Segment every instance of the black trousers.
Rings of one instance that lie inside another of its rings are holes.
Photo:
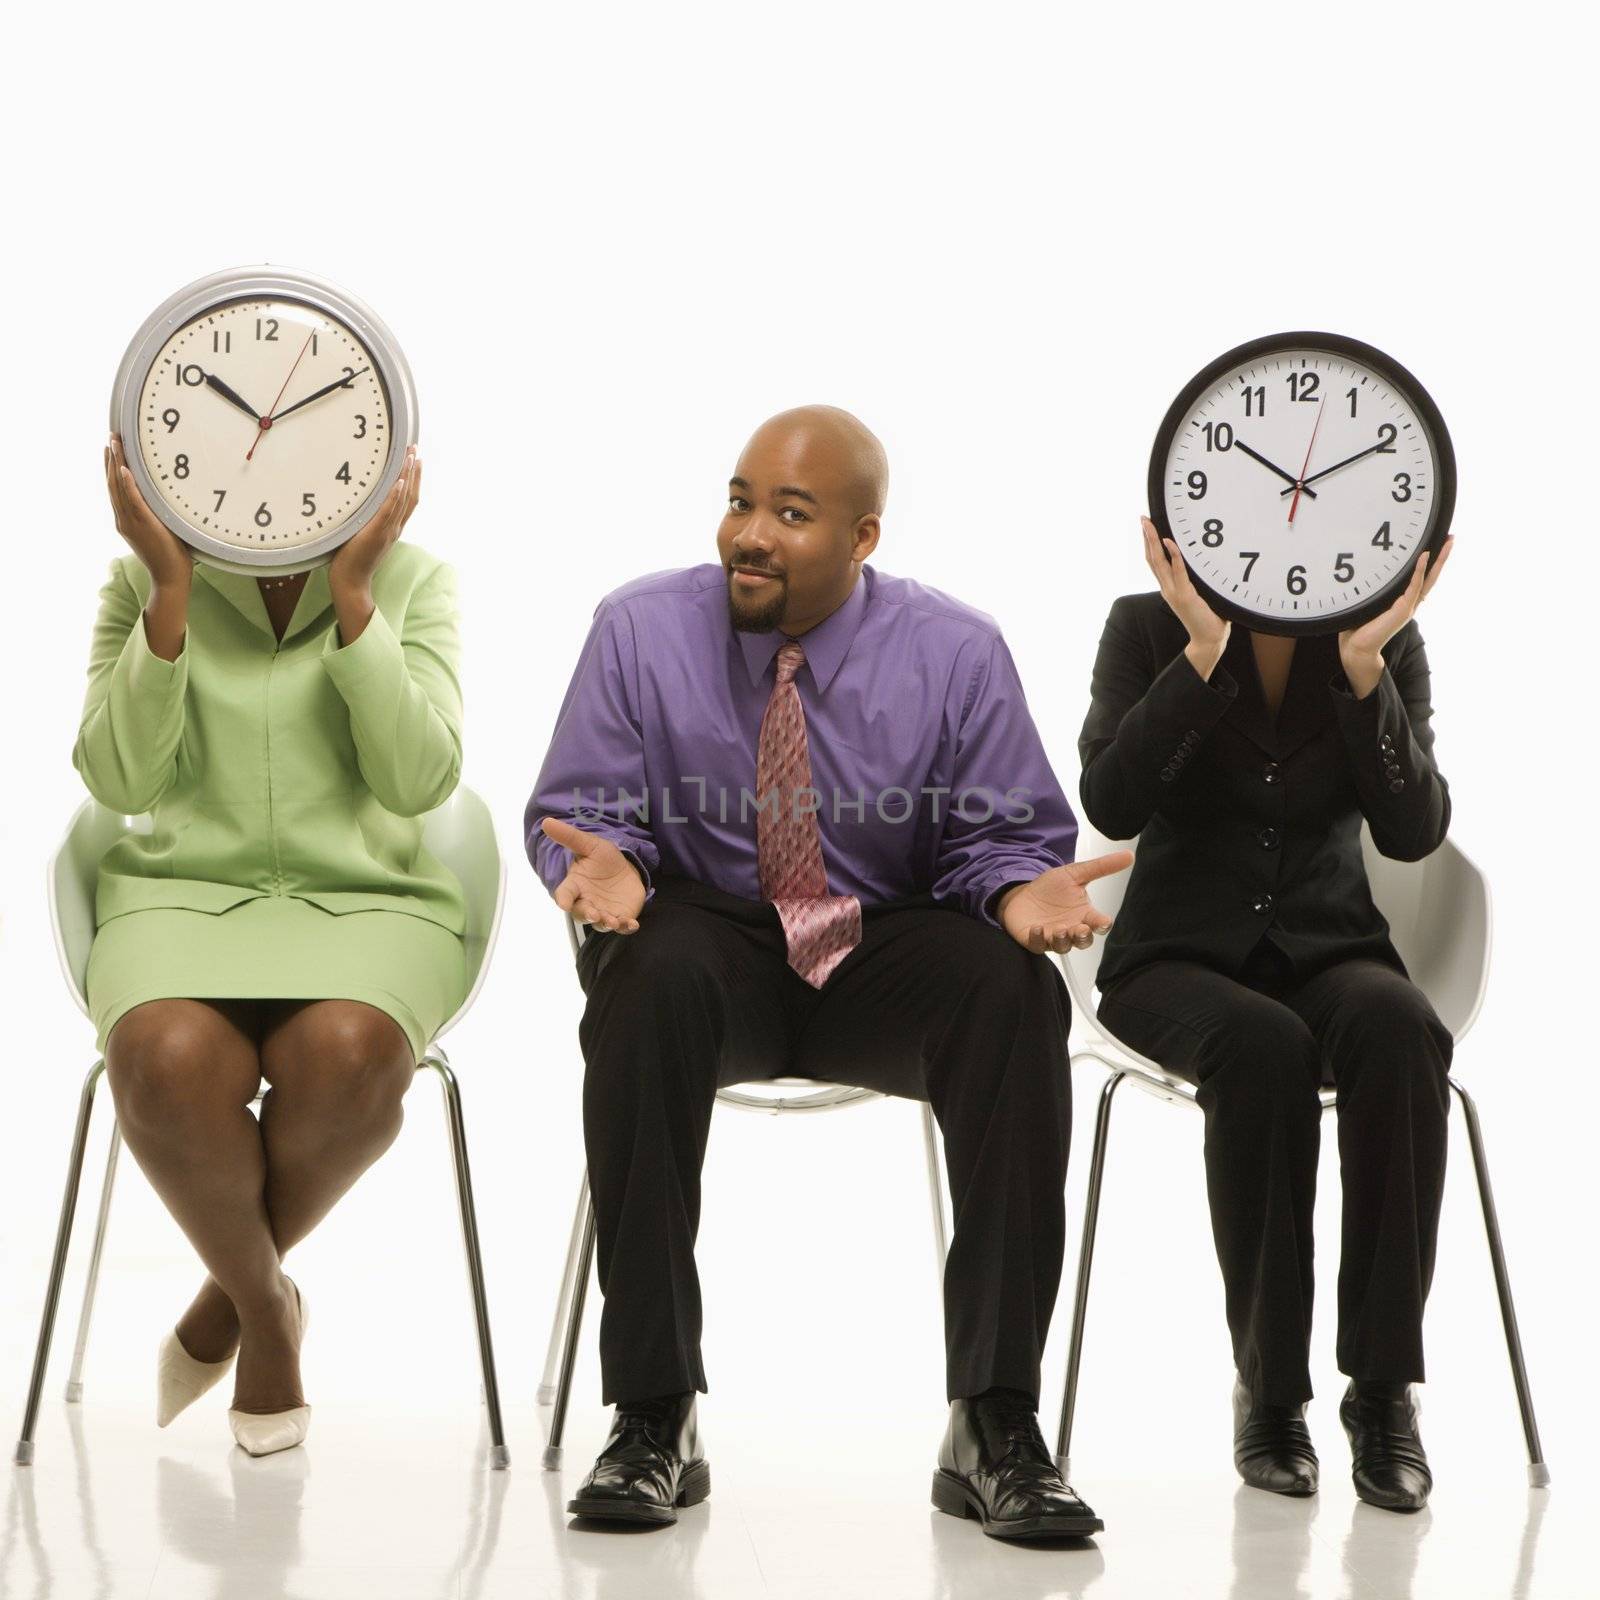
[[[783,930],[774,908],[682,878],[663,877],[634,934],[592,933],[580,951],[579,974],[588,1000],[579,1031],[585,1060],[584,1131],[597,1223],[598,1275],[604,1298],[600,1343],[606,1403],[706,1388],[700,1348],[702,1309],[694,1252],[701,1202],[701,1170],[716,1090],[732,1083],[788,1075],[827,1079],[930,1102],[943,1132],[955,1221],[945,1275],[947,1386],[952,1399],[1000,1385],[1039,1395],[1040,1362],[1061,1273],[1065,1226],[1063,1193],[1070,1136],[1069,997],[1053,958],[1030,954],[1004,932],[926,897],[863,909],[863,938],[816,991],[787,965]]]
[[[1343,1199],[1337,1345],[1339,1370],[1357,1379],[1403,1382],[1423,1380],[1422,1317],[1434,1266],[1446,1157],[1451,1037],[1424,994],[1394,967],[1371,959],[1339,962],[1302,980],[1271,941],[1264,938],[1238,981],[1197,963],[1162,960],[1126,975],[1103,998],[1098,1015],[1117,1037],[1196,1085],[1204,1119],[1208,1197],[1237,1369],[1259,1400],[1292,1405],[1312,1397],[1308,1358],[1313,1302],[1313,1212],[1320,1141],[1319,1087],[1335,1086]]]

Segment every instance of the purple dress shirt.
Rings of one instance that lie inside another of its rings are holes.
[[[999,890],[1073,860],[1078,826],[1032,721],[1012,657],[993,618],[935,589],[864,566],[849,596],[832,614],[799,637],[807,658],[796,677],[805,717],[814,794],[801,802],[816,809],[829,890],[872,906],[925,892],[992,923],[991,899]],[[537,826],[548,814],[605,837],[627,852],[649,884],[657,871],[686,875],[746,899],[760,900],[756,847],[759,806],[775,800],[756,793],[757,744],[783,632],[743,633],[731,627],[725,568],[710,563],[640,577],[607,595],[598,606],[525,816],[525,847],[544,884],[553,891],[569,870],[572,855]]]

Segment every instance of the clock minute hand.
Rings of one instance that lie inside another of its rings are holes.
[[[259,423],[260,414],[226,383],[214,374],[203,373],[204,383],[225,399]]]
[[[1293,475],[1261,455],[1235,436],[1232,447],[1239,450],[1281,478],[1293,488],[1298,483]],[[1311,498],[1317,498],[1314,491],[1307,489],[1303,491]]]
[[[1306,484],[1313,483],[1369,455],[1383,451],[1388,447],[1381,439],[1378,443],[1341,461],[1322,469],[1317,474],[1312,474],[1305,480]],[[1291,490],[1283,490],[1282,494],[1287,495]],[[1304,492],[1312,494],[1307,488]]]
[[[321,398],[337,389],[348,387],[355,379],[371,369],[364,368],[347,376],[328,384],[281,411],[274,414],[271,420],[275,422],[306,405]]]

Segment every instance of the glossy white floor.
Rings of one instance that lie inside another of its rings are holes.
[[[539,1471],[540,1432],[526,1406],[514,1411],[512,1469],[490,1473],[469,1418],[427,1414],[414,1429],[330,1404],[320,1409],[307,1447],[254,1462],[232,1447],[215,1396],[160,1434],[142,1411],[48,1404],[35,1466],[11,1469],[0,1549],[0,1595],[41,1600],[348,1600],[493,1600],[671,1600],[677,1596],[940,1600],[944,1597],[1226,1597],[1230,1600],[1573,1600],[1594,1595],[1592,1501],[1574,1482],[1545,1493],[1521,1490],[1516,1462],[1440,1462],[1441,1488],[1429,1512],[1403,1519],[1360,1506],[1347,1484],[1342,1437],[1318,1414],[1327,1485],[1315,1501],[1291,1502],[1240,1487],[1223,1466],[1209,1472],[1194,1439],[1167,1440],[1168,1467],[1141,1480],[1077,1474],[1108,1527],[1099,1540],[1048,1547],[1007,1547],[929,1508],[926,1493],[932,1443],[920,1417],[823,1412],[791,1389],[757,1417],[706,1409],[715,1493],[668,1531],[616,1535],[573,1526],[562,1510],[571,1485],[598,1443],[604,1417],[596,1406],[578,1408],[566,1472]]]

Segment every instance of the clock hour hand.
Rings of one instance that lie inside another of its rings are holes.
[[[1322,469],[1317,474],[1312,474],[1305,480],[1306,484],[1313,483],[1369,455],[1380,452],[1391,447],[1387,442],[1380,438],[1379,442],[1347,458]],[[1303,490],[1308,495],[1314,494],[1308,487]],[[1281,494],[1286,495],[1292,491],[1285,489]]]
[[[223,398],[259,423],[260,414],[223,380],[211,373],[204,373],[204,382]]]
[[[1291,490],[1298,486],[1298,481],[1289,473],[1254,450],[1235,436],[1233,446],[1268,469],[1289,484]],[[1310,498],[1316,498],[1315,492],[1305,488],[1304,493]],[[1282,492],[1287,494],[1290,490],[1286,490]]]
[[[347,387],[357,378],[371,369],[363,368],[324,386],[279,412],[275,413],[271,419],[274,423],[291,413],[338,389]]]

